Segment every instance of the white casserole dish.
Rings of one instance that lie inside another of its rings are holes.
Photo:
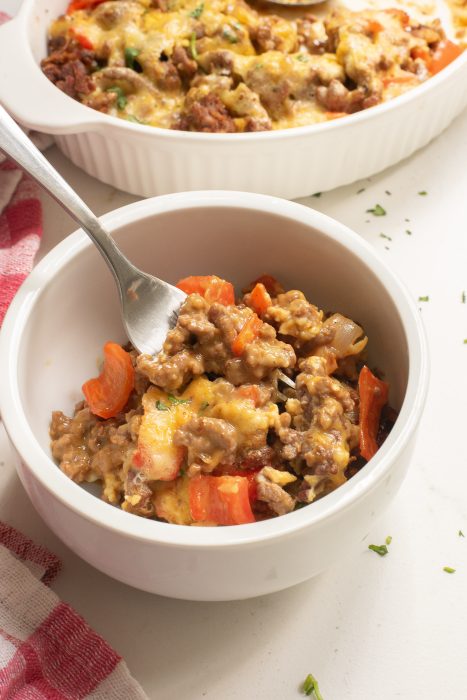
[[[140,125],[105,115],[82,105],[57,89],[41,72],[39,62],[46,54],[46,34],[50,22],[67,8],[67,0],[24,0],[18,16],[0,28],[0,101],[22,124],[34,129],[55,135],[58,146],[76,165],[103,181],[123,190],[144,196],[196,189],[229,189],[258,192],[289,198],[295,198],[330,189],[371,175],[399,161],[427,143],[442,131],[467,104],[467,52],[438,74],[420,86],[393,100],[356,114],[325,123],[279,131],[239,134],[211,134],[174,131]]]
[[[115,283],[96,249],[82,231],[69,236],[41,261],[26,280],[8,310],[0,336],[0,405],[3,422],[17,453],[16,467],[27,493],[44,521],[76,554],[114,578],[152,593],[196,600],[222,600],[246,598],[273,592],[304,581],[366,545],[361,542],[396,494],[409,465],[428,384],[428,355],[419,311],[402,286],[368,244],[344,226],[322,214],[292,202],[252,194],[209,191],[177,194],[141,201],[102,217],[107,228],[135,264],[172,282],[186,275],[216,273],[236,284],[237,289],[266,270],[289,287],[301,289],[320,307],[337,310],[359,320],[369,337],[370,365],[382,367],[390,384],[390,404],[400,412],[393,430],[374,458],[345,484],[314,504],[287,515],[251,524],[227,527],[190,527],[147,520],[109,505],[70,480],[51,459],[48,430],[52,410],[60,409],[70,415],[81,394],[81,383],[95,374],[97,357],[105,340],[124,341]],[[203,232],[203,247],[196,232]]]

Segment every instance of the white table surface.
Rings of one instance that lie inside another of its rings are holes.
[[[431,387],[410,472],[395,501],[374,527],[358,556],[291,590],[248,601],[210,604],[175,601],[143,593],[114,581],[90,567],[64,546],[35,513],[12,467],[6,435],[0,426],[0,518],[58,554],[64,568],[53,588],[122,654],[151,699],[290,700],[301,697],[298,686],[310,671],[318,678],[324,700],[462,700],[467,698],[466,632],[467,628],[467,462],[465,439],[467,428],[467,304],[462,304],[462,292],[467,290],[467,112],[463,113],[442,135],[415,156],[372,178],[302,202],[343,221],[370,242],[407,285],[413,298],[429,295],[429,301],[419,303],[429,338],[431,354]],[[96,181],[76,168],[54,146],[46,155],[98,215],[137,199]],[[44,232],[40,257],[76,227],[71,220],[48,196],[43,194]],[[381,544],[389,534],[393,539],[388,556],[382,558],[367,549],[368,542]],[[380,218],[364,212],[379,202],[388,212]],[[18,0],[0,0],[0,9],[13,12]],[[447,564],[457,570],[452,576],[442,570]]]

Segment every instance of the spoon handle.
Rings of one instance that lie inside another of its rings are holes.
[[[91,238],[96,245],[106,261],[116,279],[119,288],[125,277],[133,275],[134,267],[119,250],[112,239],[102,226],[95,215],[42,154],[0,104],[0,150],[15,162],[43,187],[60,204]]]

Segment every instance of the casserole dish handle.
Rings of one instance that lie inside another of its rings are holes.
[[[96,130],[102,126],[102,115],[72,99],[51,83],[41,71],[35,60],[28,42],[24,25],[17,19],[13,19],[0,26],[0,93],[3,106],[24,126],[50,134],[58,134],[84,131],[92,127]]]

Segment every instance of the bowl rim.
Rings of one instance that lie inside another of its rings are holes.
[[[118,129],[144,137],[152,134],[166,139],[217,145],[227,145],[244,142],[249,145],[252,141],[266,144],[272,139],[294,139],[346,127],[356,127],[361,123],[375,119],[394,110],[409,105],[448,80],[459,71],[467,70],[467,48],[440,72],[413,88],[393,98],[374,106],[338,119],[281,129],[247,133],[211,133],[180,131],[156,126],[133,123],[127,120],[101,113],[73,99],[50,83],[33,57],[28,36],[28,23],[38,0],[24,0],[17,15],[11,22],[17,25],[21,39],[26,38],[32,64],[37,74],[36,78],[41,76],[58,94],[57,98],[66,106],[66,114],[70,111],[77,114],[71,126],[66,118],[62,126],[58,125],[49,132],[59,135],[75,131],[109,128]],[[35,122],[33,117],[27,124],[33,128]],[[81,111],[82,120],[78,119]],[[13,103],[11,109],[15,112]]]
[[[56,272],[63,269],[83,250],[94,245],[80,229],[68,236],[45,256],[32,271],[17,293],[5,317],[0,337],[0,410],[7,433],[23,463],[39,483],[65,506],[94,524],[129,538],[165,546],[204,548],[235,547],[256,544],[292,535],[295,531],[318,525],[336,516],[364,497],[390,473],[392,463],[401,455],[419,421],[426,396],[428,383],[428,352],[425,334],[418,309],[405,288],[370,245],[347,227],[324,214],[300,204],[265,195],[225,191],[198,191],[172,194],[140,201],[115,210],[103,216],[102,221],[111,233],[129,224],[175,211],[209,208],[234,208],[283,217],[316,229],[345,248],[373,270],[395,303],[407,340],[409,360],[409,372],[406,392],[397,423],[378,453],[357,475],[330,494],[309,507],[275,518],[255,523],[221,528],[203,528],[168,524],[127,513],[98,499],[68,478],[42,448],[28,424],[22,405],[18,383],[18,360],[21,341],[36,302]]]

